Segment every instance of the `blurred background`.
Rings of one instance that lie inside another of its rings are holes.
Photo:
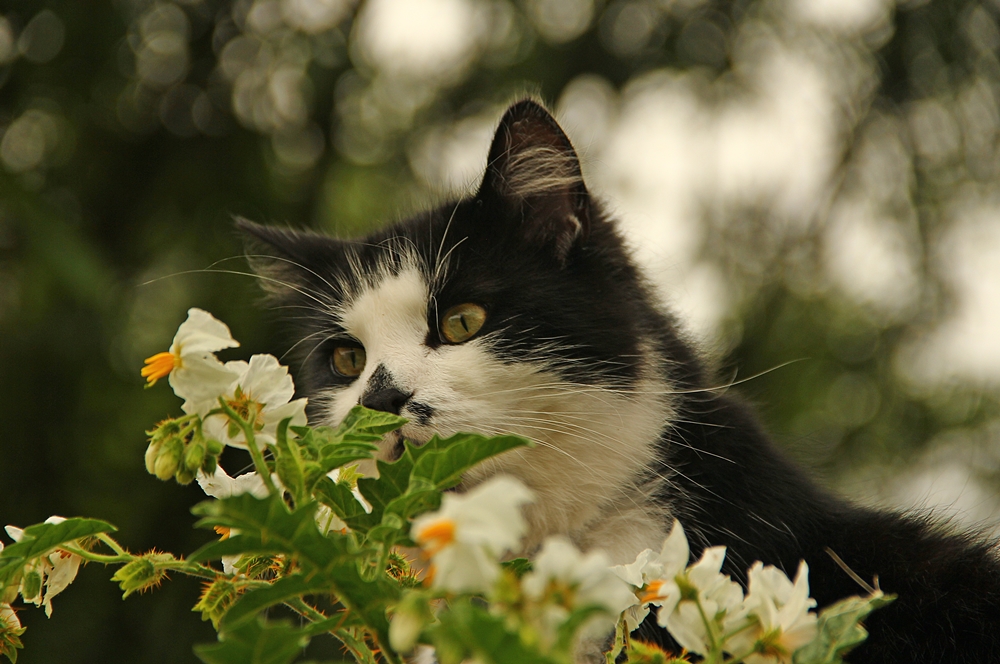
[[[232,214],[351,236],[471,189],[483,170],[488,140],[505,104],[528,92],[547,100],[579,150],[589,186],[614,212],[663,295],[717,360],[723,380],[756,403],[777,440],[827,484],[866,503],[941,509],[957,523],[1000,532],[1000,0],[779,0],[112,0],[21,0],[0,2],[0,523],[25,526],[54,514],[94,516],[119,525],[121,541],[135,551],[158,547],[185,554],[209,539],[186,510],[202,492],[155,480],[143,470],[144,429],[180,407],[166,386],[142,390],[141,360],[165,348],[190,305],[206,308],[228,323],[243,346],[233,357],[287,349],[272,316],[262,311],[231,223]],[[107,571],[91,564],[56,602],[51,620],[32,607],[19,613],[28,630],[21,662],[191,662],[191,643],[214,640],[214,631],[191,610],[199,584],[174,578],[156,593],[122,600]]]

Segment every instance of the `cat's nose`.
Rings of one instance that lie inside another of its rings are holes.
[[[367,392],[362,396],[361,405],[369,409],[386,412],[399,415],[403,407],[411,397],[413,393],[407,393],[400,390],[395,387],[388,387]]]
[[[367,382],[366,388],[360,400],[360,404],[367,408],[399,415],[402,409],[412,396],[412,392],[405,392],[398,387],[391,373],[384,364],[379,364]]]

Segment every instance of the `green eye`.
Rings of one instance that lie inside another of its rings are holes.
[[[461,343],[467,341],[477,334],[485,322],[486,318],[486,312],[484,308],[471,302],[450,307],[441,318],[440,327],[441,334],[445,340],[451,343]]]
[[[365,366],[366,358],[366,354],[364,349],[359,347],[338,347],[334,349],[331,358],[331,365],[335,373],[347,377],[356,377],[362,372]]]

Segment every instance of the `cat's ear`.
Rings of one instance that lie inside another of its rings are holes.
[[[320,272],[343,256],[343,243],[339,240],[318,234],[273,226],[261,225],[242,218],[236,218],[235,225],[243,238],[247,259],[252,269],[260,278],[261,284],[265,291],[279,299],[301,291],[311,283],[322,279]]]
[[[589,196],[583,181],[578,158],[570,142],[554,118],[539,104],[531,100],[523,100],[511,106],[501,120],[490,149],[486,171],[477,197],[482,200],[498,201],[517,221],[517,231],[525,241],[549,248],[560,263],[564,263],[574,244],[589,231]]]

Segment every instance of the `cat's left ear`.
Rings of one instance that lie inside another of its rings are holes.
[[[498,201],[516,221],[516,231],[524,241],[550,249],[560,263],[564,264],[573,246],[589,232],[589,195],[583,181],[578,157],[569,140],[556,121],[542,106],[531,100],[523,100],[510,107],[501,120],[490,149],[486,172],[477,197],[482,201]]]
[[[243,237],[248,262],[259,278],[263,288],[274,300],[281,301],[313,287],[319,282],[326,284],[321,274],[343,260],[343,242],[329,237],[310,232],[257,224],[242,218],[237,218],[234,225]]]

